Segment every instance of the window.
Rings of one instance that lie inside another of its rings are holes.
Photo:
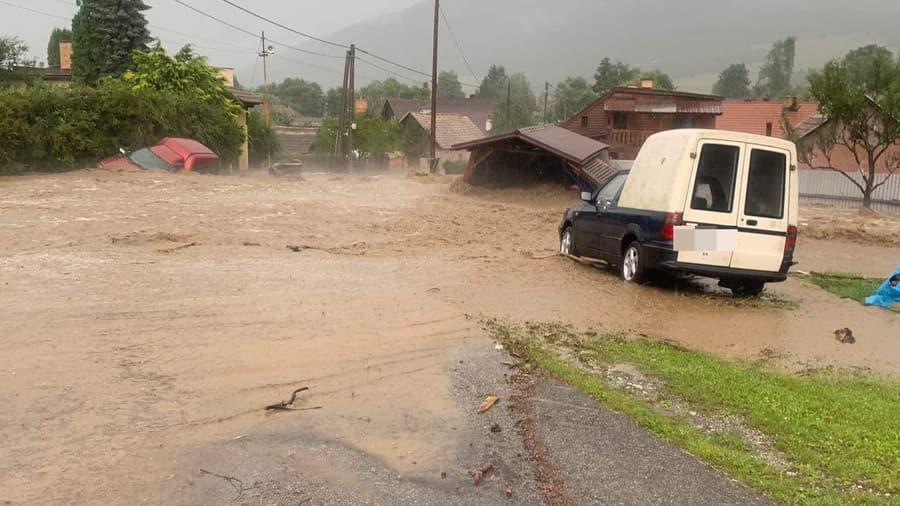
[[[614,112],[612,116],[612,123],[613,129],[623,130],[628,128],[627,123],[627,114],[620,112]]]
[[[768,136],[772,136],[773,128],[773,123],[771,122],[767,122],[766,125],[765,135]]]
[[[581,128],[588,128],[588,116],[581,116]]]
[[[676,116],[674,126],[675,129],[690,128],[694,128],[694,120],[693,116]]]
[[[627,178],[627,174],[618,174],[611,179],[597,194],[596,198],[596,202],[600,203],[607,202],[613,202],[617,200]]]
[[[691,209],[727,213],[732,213],[736,177],[739,160],[739,147],[733,146],[710,144],[706,144],[702,146],[691,202]]]
[[[744,213],[748,215],[778,219],[783,218],[786,170],[787,161],[784,154],[764,150],[754,149],[751,153],[747,186],[747,196]]]

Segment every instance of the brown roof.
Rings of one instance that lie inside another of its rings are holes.
[[[808,131],[822,124],[811,119],[817,115],[818,102],[797,102],[796,106],[785,109],[784,103],[780,101],[752,100],[725,100],[723,114],[716,119],[716,128],[726,130],[763,135],[767,134],[767,124],[771,123],[772,127],[771,136],[779,138],[785,138],[786,134],[782,121],[782,115],[786,113],[786,118],[792,127],[801,131],[800,125],[806,125],[801,128]]]
[[[490,99],[468,98],[439,98],[437,102],[437,113],[461,114],[468,117],[482,132],[486,133],[486,124],[494,110],[496,102]],[[382,116],[401,119],[411,112],[428,113],[431,107],[430,99],[390,99],[386,100],[382,110]],[[388,114],[389,110],[392,114]]]
[[[455,145],[453,149],[466,149],[470,150],[480,146],[517,138],[579,165],[584,164],[604,150],[608,148],[608,145],[555,125],[546,125],[523,128],[510,133],[495,136]]]
[[[260,105],[264,103],[263,99],[248,91],[241,88],[233,87],[228,87],[229,92],[246,107],[251,107],[256,105]]]
[[[438,113],[436,117],[436,141],[439,147],[443,149],[450,149],[456,144],[463,143],[483,138],[484,136],[483,132],[475,126],[467,116],[460,114],[452,114]],[[417,112],[411,112],[402,118],[400,122],[405,122],[411,119],[417,122],[426,132],[430,132],[431,122],[431,115]]]
[[[722,102],[723,98],[719,96],[687,92],[627,87],[614,87],[580,111],[573,115],[567,122],[580,117],[590,110],[602,105],[603,110],[615,112],[642,112],[666,114],[703,114],[718,115],[723,113]]]

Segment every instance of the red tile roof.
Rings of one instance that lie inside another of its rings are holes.
[[[782,114],[785,105],[780,101],[748,100],[725,100],[724,105],[724,113],[716,118],[716,129],[728,130],[761,135],[766,135],[768,122],[772,125],[771,136],[779,138],[785,138],[786,134],[782,124]],[[787,118],[793,128],[798,128],[801,124],[808,126],[810,118],[817,115],[818,102],[797,102],[796,110],[788,111]]]

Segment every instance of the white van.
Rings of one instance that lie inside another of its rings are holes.
[[[679,129],[654,134],[645,142],[629,172],[618,175],[596,193],[581,195],[585,202],[567,211],[560,227],[560,248],[563,253],[590,256],[618,265],[621,276],[628,281],[642,281],[647,273],[654,270],[691,273],[715,278],[738,294],[758,294],[766,282],[783,281],[793,260],[797,234],[799,195],[796,147],[792,142],[776,138],[719,130]]]

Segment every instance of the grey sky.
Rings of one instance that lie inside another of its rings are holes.
[[[175,50],[190,41],[215,65],[253,68],[259,41],[202,16],[170,0],[144,0],[151,8],[146,14],[150,25],[152,34],[162,39],[167,50]],[[277,0],[255,1],[242,0],[235,2],[294,28],[324,37],[343,28],[378,15],[402,9],[414,4],[418,0]],[[20,36],[30,46],[32,55],[40,61],[46,60],[46,47],[50,31],[56,26],[67,26],[67,21],[13,7],[9,3],[69,19],[77,11],[75,0],[4,0],[0,5],[0,34]],[[302,45],[303,38],[288,35],[260,20],[256,20],[218,0],[183,0],[189,4],[255,33],[264,30],[278,41],[294,45]],[[174,32],[194,35],[189,38]],[[340,49],[332,51],[341,54]]]

